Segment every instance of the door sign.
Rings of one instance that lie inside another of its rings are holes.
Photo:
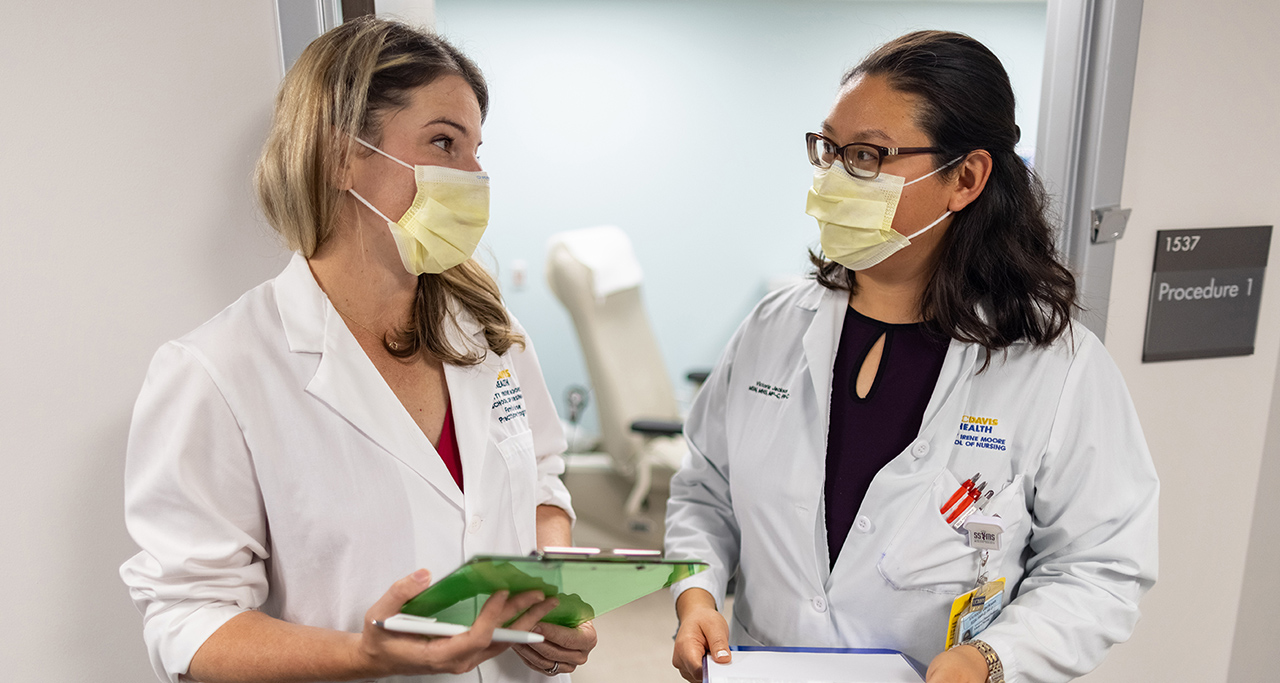
[[[1246,355],[1253,354],[1264,277],[1273,226],[1257,226],[1158,231],[1143,354],[1143,362]]]

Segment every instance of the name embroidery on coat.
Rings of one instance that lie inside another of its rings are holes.
[[[768,384],[757,380],[754,385],[748,386],[749,391],[773,398],[785,400],[790,398],[788,389]]]
[[[503,369],[499,374],[496,383],[492,410],[501,412],[497,418],[500,424],[526,415],[521,388],[512,382],[510,369]]]

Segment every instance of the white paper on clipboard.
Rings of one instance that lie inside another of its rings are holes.
[[[811,651],[780,649],[766,651],[756,650],[744,651],[734,650],[730,664],[719,664],[707,657],[704,661],[706,683],[920,683],[923,679],[901,654],[881,650],[866,652],[849,650]]]

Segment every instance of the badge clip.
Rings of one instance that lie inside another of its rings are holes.
[[[969,546],[975,549],[986,550],[1001,550],[1001,537],[1004,531],[1003,521],[998,516],[988,516],[980,514],[972,514],[965,520],[963,527],[967,534]]]

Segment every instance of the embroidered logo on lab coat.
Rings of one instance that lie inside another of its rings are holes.
[[[492,410],[496,413],[498,422],[503,423],[526,416],[523,394],[518,384],[513,383],[510,369],[504,369],[498,374],[495,388],[494,399]]]
[[[998,418],[967,415],[963,415],[961,420],[954,445],[1001,451],[1006,451],[1006,440],[1000,436],[999,423]]]
[[[748,387],[749,391],[770,397],[785,400],[790,398],[788,389],[768,384],[757,380],[754,384]]]

